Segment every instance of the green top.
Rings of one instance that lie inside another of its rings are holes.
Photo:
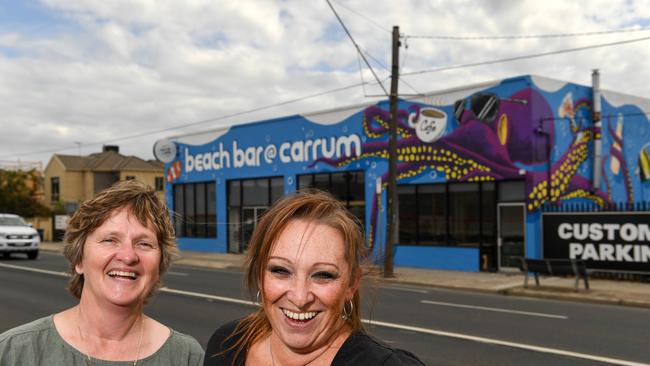
[[[87,356],[64,341],[54,326],[53,316],[51,315],[12,329],[0,335],[0,365],[5,366],[87,366],[91,365],[106,366],[132,366],[134,361],[108,361],[96,359],[88,360]],[[162,346],[152,355],[137,361],[137,366],[186,366],[199,366],[203,365],[204,352],[199,343],[190,336],[171,330],[171,334]]]

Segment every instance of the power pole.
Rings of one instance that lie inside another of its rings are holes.
[[[391,116],[389,128],[389,169],[388,192],[388,226],[387,239],[385,245],[384,269],[383,273],[384,277],[394,277],[393,268],[393,249],[398,240],[397,226],[398,218],[398,212],[397,207],[398,203],[397,186],[397,129],[398,107],[398,91],[399,69],[399,27],[394,25],[392,36],[392,62],[391,79],[390,108]]]

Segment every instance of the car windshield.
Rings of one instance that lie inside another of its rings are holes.
[[[18,217],[0,217],[0,226],[28,226],[24,220],[22,218]]]

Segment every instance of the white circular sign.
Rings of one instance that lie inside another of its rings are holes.
[[[175,160],[177,152],[176,144],[172,141],[165,139],[156,141],[153,148],[154,155],[158,161],[165,163],[169,163]]]

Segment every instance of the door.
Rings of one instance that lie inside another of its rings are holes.
[[[267,207],[242,207],[241,233],[242,231],[241,246],[241,251],[244,252],[248,247],[248,243],[260,217]]]
[[[498,205],[498,236],[499,258],[499,269],[511,269],[518,268],[519,262],[518,257],[525,257],[525,205],[522,203],[502,203]]]

